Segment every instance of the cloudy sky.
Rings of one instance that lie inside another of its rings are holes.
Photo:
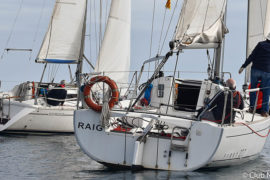
[[[0,91],[9,89],[16,84],[26,81],[39,81],[43,67],[42,63],[37,65],[34,61],[38,52],[43,38],[48,26],[55,0],[1,0],[0,7],[0,56],[4,55],[0,60],[0,79],[2,83]],[[246,0],[228,0],[227,22],[227,26],[230,32],[227,34],[225,44],[225,54],[224,71],[229,71],[237,81],[238,89],[240,89],[245,75],[238,75],[237,71],[245,60],[246,30],[246,14],[247,4]],[[150,46],[152,19],[154,0],[132,0],[132,20],[131,51],[131,70],[139,70],[142,62],[150,56]],[[189,78],[202,79],[206,77],[205,73],[193,73],[196,72],[206,72],[207,66],[207,58],[205,50],[186,50],[180,57],[178,66],[178,70],[186,72],[180,75],[183,78]],[[166,1],[164,0],[156,0],[156,6],[153,36],[153,42],[151,56],[157,55],[158,49],[163,44],[159,44]],[[94,65],[96,58],[96,51],[94,48],[96,40],[93,34],[86,37],[85,53]],[[181,6],[183,0],[178,0],[178,6],[162,51],[163,55],[169,50],[168,43],[172,36],[174,30]],[[92,27],[87,29],[87,36],[90,32],[94,32],[94,28],[97,21],[94,20],[93,1],[87,5],[92,9],[91,20],[89,10],[88,13],[87,27]],[[69,79],[67,66],[62,66],[57,72],[56,82],[62,79]],[[4,48],[20,48],[33,49],[33,53],[25,52],[5,52]],[[166,17],[162,39],[162,43],[173,9],[166,11]],[[166,65],[165,70],[173,70],[174,58]],[[103,13],[106,14],[106,4],[104,0],[103,7]],[[176,4],[177,0],[172,0],[172,7]],[[84,71],[89,72],[89,68],[85,66]],[[95,0],[97,6],[100,0]],[[50,78],[48,73],[45,78]],[[92,47],[90,52],[90,46]]]

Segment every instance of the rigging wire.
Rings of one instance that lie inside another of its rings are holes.
[[[150,47],[149,58],[151,58],[152,49],[153,35],[154,24],[155,16],[156,2],[156,0],[154,0],[153,7],[152,23],[151,34],[150,43]],[[149,62],[148,67],[148,80],[149,78],[150,64]]]
[[[60,64],[57,64],[55,68],[54,75],[53,73],[53,78],[54,80],[59,70]]]
[[[161,32],[159,42],[158,49],[158,53],[156,54],[160,54],[160,49],[161,41],[163,33],[165,21],[167,12],[167,8],[165,8],[165,10],[163,20]]]
[[[11,29],[11,31],[8,37],[7,42],[6,41],[5,47],[3,51],[1,56],[1,60],[2,60],[5,52],[5,49],[8,45],[11,39],[12,35],[14,31],[15,26],[17,21],[22,8],[23,2],[25,0],[21,0],[20,3],[19,8],[16,15],[13,23]]]
[[[162,51],[166,40],[167,38],[168,33],[171,26],[172,21],[176,10],[176,8],[178,4],[178,0],[176,0],[176,3],[172,14],[170,19],[166,33],[161,47],[160,53],[160,55]]]
[[[89,53],[90,59],[91,61],[92,57],[92,34],[91,27],[92,13],[92,4],[90,0],[89,5],[89,20],[90,18],[89,25],[89,37],[90,41],[89,44],[90,52],[89,50],[90,55]],[[90,70],[91,72],[91,69]]]
[[[105,14],[106,12],[105,17],[105,26],[107,26],[108,14],[108,2],[110,1],[106,0],[106,10]]]
[[[263,18],[264,20],[263,16],[264,17],[262,13],[263,13],[263,9],[262,11],[263,7],[262,9],[262,3],[263,2],[259,1],[260,5],[261,19],[262,26],[262,30],[264,26],[265,28],[264,24],[265,26],[265,20],[263,23]],[[263,33],[262,36],[264,35]]]
[[[99,23],[100,21],[99,28],[99,50],[101,48],[102,36],[102,0],[100,0],[100,12]]]
[[[156,0],[154,0],[153,7],[152,22],[151,36],[150,41],[150,49],[149,58],[151,58],[152,49],[153,35],[154,24],[155,16],[156,2]]]
[[[43,0],[42,5],[42,9],[40,15],[38,19],[38,22],[35,33],[34,34],[34,38],[32,43],[32,47],[31,45],[32,49],[33,49],[37,39],[37,35],[40,27],[41,18],[43,17],[45,6],[46,0]],[[30,52],[29,61],[30,61],[32,57],[32,53],[33,51]]]
[[[50,81],[50,73],[49,73],[51,69],[51,64],[48,64],[48,69],[47,76],[47,80]],[[47,64],[48,63],[44,64],[47,65]]]
[[[97,60],[98,52],[99,48],[97,47],[99,46],[98,43],[97,27],[96,18],[96,5],[95,0],[93,1],[94,3],[94,18],[95,30],[95,34],[96,48],[96,58]]]
[[[53,27],[52,29],[53,23],[53,18],[56,11],[56,5],[55,7],[52,14],[51,19],[49,26],[49,37],[47,49],[46,54],[46,56],[45,58],[46,60],[48,55],[51,42],[52,31]],[[51,68],[52,70],[53,68],[50,64],[48,74],[48,80],[51,78],[50,73],[49,74]],[[56,3],[56,4],[60,2],[57,0]],[[40,82],[41,83],[42,81],[42,77]],[[46,64],[47,66],[47,63]]]
[[[170,103],[172,91],[175,86],[175,80],[176,70],[178,65],[179,57],[179,53],[180,53],[178,50],[177,55],[175,65],[174,71],[173,78],[171,85],[169,97],[168,102],[169,105]],[[167,105],[166,114],[168,113],[168,107]]]

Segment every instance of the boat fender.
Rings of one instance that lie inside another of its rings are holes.
[[[111,89],[112,93],[108,104],[110,109],[118,102],[119,98],[119,93],[118,88],[116,84],[113,80],[106,76],[98,76],[91,78],[89,82],[85,85],[84,90],[83,89],[85,103],[89,106],[88,107],[98,112],[100,112],[102,109],[102,105],[100,105],[94,102],[91,97],[90,95],[91,89],[95,83],[102,82],[106,83]]]
[[[35,82],[33,80],[32,85],[32,98],[35,98]]]
[[[257,108],[255,109],[261,109],[262,108],[263,96],[263,92],[260,90],[259,92],[257,104]],[[257,86],[257,88],[260,88],[261,83],[262,82],[258,81]],[[248,89],[251,89],[251,84],[249,84]],[[257,93],[256,91],[256,97],[257,95],[258,91]]]

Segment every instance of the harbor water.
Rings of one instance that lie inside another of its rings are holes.
[[[253,161],[237,166],[227,167],[223,168],[182,173],[183,172],[175,172],[148,170],[133,172],[126,170],[115,170],[109,169],[98,163],[92,160],[86,155],[82,151],[77,144],[74,135],[48,135],[44,136],[30,135],[0,135],[0,180],[30,180],[39,179],[54,180],[83,179],[103,179],[107,180],[122,179],[134,179],[138,180],[149,179],[193,179],[197,180],[206,179],[261,179],[270,179],[270,142],[268,140],[259,158]]]

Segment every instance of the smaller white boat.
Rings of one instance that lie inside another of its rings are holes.
[[[36,88],[39,83],[31,82],[27,82],[19,85],[15,87],[11,92],[5,93],[0,94],[1,98],[0,105],[0,131],[19,132],[64,132],[69,133],[73,132],[73,124],[72,120],[74,110],[76,109],[77,101],[77,89],[75,85],[71,86],[66,86],[67,93],[67,97],[63,105],[52,106],[47,103],[47,99],[52,99],[45,96],[38,94],[38,98],[34,98],[37,94],[35,92]],[[46,89],[48,88],[48,83],[42,83],[43,88]],[[64,101],[59,99],[54,99],[54,101]],[[56,86],[58,84],[53,84]]]
[[[50,23],[39,52],[35,62],[44,64],[44,69],[41,76],[40,82],[24,82],[14,87],[10,92],[2,93],[0,95],[0,131],[33,132],[74,132],[73,123],[73,113],[76,108],[77,110],[77,94],[79,97],[79,91],[77,87],[80,86],[80,77],[76,76],[76,83],[67,84],[64,89],[67,91],[67,96],[63,105],[52,105],[48,102],[49,100],[58,101],[63,101],[63,98],[56,98],[48,97],[41,91],[47,91],[58,88],[58,84],[50,80],[46,83],[44,80],[44,74],[49,64],[73,64],[77,65],[77,74],[81,74],[82,66],[85,36],[87,3],[87,0],[56,0]]]

